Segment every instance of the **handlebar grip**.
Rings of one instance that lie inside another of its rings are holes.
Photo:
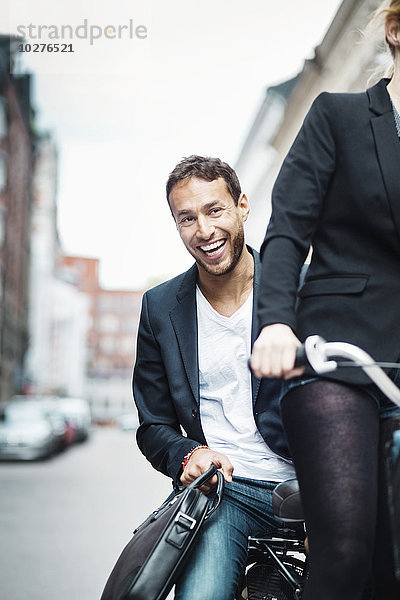
[[[309,366],[309,362],[307,356],[304,344],[297,348],[296,353],[294,368],[303,367]]]
[[[295,361],[294,366],[294,368],[305,367],[310,366],[310,362],[309,364],[304,344],[303,346],[298,347],[296,351]],[[251,358],[249,358],[247,362],[248,369],[251,371]]]

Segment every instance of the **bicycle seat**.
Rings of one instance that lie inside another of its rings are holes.
[[[300,521],[304,520],[303,512],[300,494],[299,485],[297,479],[290,479],[279,483],[273,492],[272,503],[274,515],[284,521],[291,522]]]

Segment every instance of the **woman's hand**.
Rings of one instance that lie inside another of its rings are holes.
[[[282,324],[273,324],[263,328],[254,344],[250,363],[253,373],[258,377],[281,377],[287,379],[301,375],[304,371],[304,367],[298,368],[294,368],[296,353],[296,349],[302,345],[289,326]]]

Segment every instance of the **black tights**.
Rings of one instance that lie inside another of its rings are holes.
[[[385,435],[384,429],[391,419],[380,422],[376,402],[367,394],[357,388],[325,380],[321,380],[300,386],[289,391],[282,402],[282,415],[299,480],[310,546],[310,574],[303,600],[359,600],[370,597],[366,591],[372,578],[375,591],[373,597],[377,600],[400,600],[400,584],[394,577],[390,527],[387,506],[387,489],[384,479],[383,443]]]

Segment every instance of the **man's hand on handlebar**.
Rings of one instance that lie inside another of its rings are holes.
[[[226,482],[231,482],[232,478],[233,466],[227,457],[221,453],[206,448],[202,448],[195,451],[187,463],[180,478],[181,483],[186,487],[202,474],[213,464],[221,470]],[[198,489],[205,494],[209,494],[217,483],[217,475],[214,475],[208,482]]]
[[[304,367],[295,368],[296,350],[302,345],[289,326],[282,324],[273,324],[263,328],[253,347],[250,365],[253,372],[257,377],[281,377],[288,379],[301,375],[304,371]]]

